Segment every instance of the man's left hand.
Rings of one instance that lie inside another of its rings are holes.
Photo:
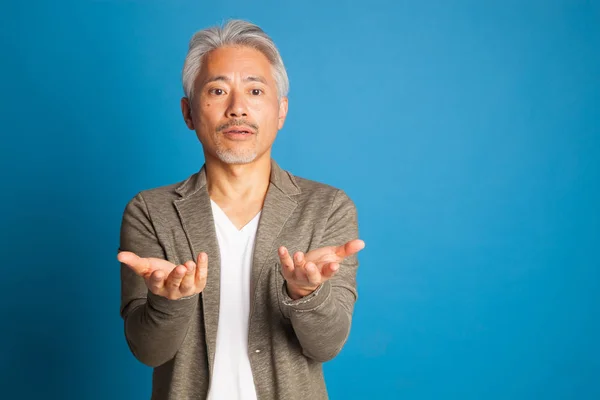
[[[287,249],[283,246],[279,248],[279,255],[281,262],[283,275],[286,281],[287,290],[290,297],[295,300],[303,297],[311,293],[315,290],[323,283],[335,275],[338,270],[343,259],[355,254],[366,246],[363,240],[355,239],[339,246],[329,246],[313,250],[305,254],[301,252],[296,252],[292,258]]]

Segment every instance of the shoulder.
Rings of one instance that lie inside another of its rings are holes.
[[[354,208],[355,206],[353,201],[344,190],[335,186],[314,180],[290,174],[290,176],[299,190],[297,197],[300,202],[305,202],[318,205],[331,211],[339,207],[347,207]]]
[[[302,177],[292,176],[294,182],[298,189],[298,194],[293,197],[298,203],[298,209],[301,219],[310,221],[323,230],[321,243],[325,245],[338,245],[353,239],[357,238],[358,222],[357,210],[354,201],[347,195],[345,191],[335,186]]]
[[[171,202],[175,199],[182,197],[178,194],[177,189],[183,185],[188,180],[186,180],[175,183],[143,190],[138,193],[138,196],[141,196],[147,202],[156,203]]]
[[[177,199],[181,198],[179,191],[193,180],[199,173],[195,173],[187,178],[178,182],[166,185],[140,190],[128,203],[126,208],[142,208],[146,210],[157,209],[162,209],[172,207],[173,201]]]

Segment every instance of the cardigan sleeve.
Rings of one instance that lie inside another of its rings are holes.
[[[185,337],[191,318],[194,313],[199,301],[197,295],[177,300],[170,300],[164,297],[154,294],[148,290],[143,278],[137,275],[125,264],[121,264],[121,303],[120,312],[124,322],[125,336],[129,347],[135,357],[144,364],[154,367],[161,365],[172,359],[179,349]],[[142,257],[166,258],[165,250],[158,240],[143,196],[140,192],[127,205],[123,214],[120,235],[120,251],[130,251]]]
[[[321,285],[312,293],[300,299],[292,300],[288,294],[284,283],[283,288],[283,303],[289,316],[296,335],[302,347],[304,355],[317,361],[325,362],[335,357],[343,347],[349,335],[354,306],[357,299],[356,276],[358,265],[357,256],[353,255],[343,260],[337,273],[331,278]],[[358,238],[358,228],[356,207],[350,198],[342,191],[338,190],[333,200],[323,238],[318,247],[337,246]]]

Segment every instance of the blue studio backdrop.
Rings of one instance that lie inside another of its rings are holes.
[[[116,257],[121,216],[126,202],[139,191],[180,181],[198,170],[204,161],[199,142],[183,123],[178,104],[182,94],[180,74],[190,36],[196,31],[231,18],[245,18],[263,27],[279,46],[290,77],[290,113],[272,152],[281,166],[297,175],[343,188],[357,204],[361,236],[368,245],[359,257],[359,296],[350,338],[339,356],[324,366],[331,399],[600,399],[599,253],[600,233],[600,5],[598,1],[569,0],[555,1],[167,1],[67,0],[53,1],[2,2],[0,10],[0,110],[2,191],[0,220],[2,284],[0,344],[0,399],[149,399],[151,370],[135,360],[127,348],[119,315],[119,266]]]

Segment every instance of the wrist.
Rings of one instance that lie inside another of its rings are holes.
[[[292,300],[297,300],[301,298],[305,297],[313,293],[318,287],[318,286],[314,288],[300,288],[286,281],[286,284],[285,284],[288,295]]]

